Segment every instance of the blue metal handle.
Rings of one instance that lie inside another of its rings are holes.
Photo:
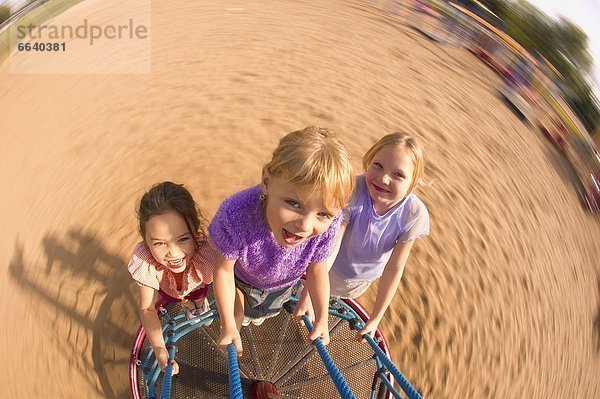
[[[335,364],[331,356],[328,352],[320,338],[314,339],[314,344],[319,354],[324,365],[331,377],[340,395],[344,399],[355,399],[355,397],[340,371]],[[313,327],[307,315],[302,317],[308,331],[311,332]]]
[[[393,364],[389,358],[369,334],[365,334],[364,337],[374,351],[376,355],[385,366],[390,372],[397,381],[399,385],[407,395],[409,399],[423,399],[422,397],[416,390],[401,373],[397,367]]]
[[[227,348],[228,369],[229,375],[229,386],[230,398],[239,399],[243,399],[241,382],[239,370],[237,351],[235,345],[232,343],[230,343]]]
[[[173,366],[170,361],[174,359],[175,351],[175,347],[171,346],[168,351],[169,355],[167,366],[165,370],[163,380],[161,392],[161,399],[170,399],[171,393],[172,372]]]

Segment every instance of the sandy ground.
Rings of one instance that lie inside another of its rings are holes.
[[[0,253],[0,298],[4,323],[0,333],[5,369],[0,375],[0,391],[3,398],[120,398],[128,396],[127,366],[132,339],[138,324],[134,287],[124,266],[136,240],[134,213],[136,199],[153,183],[167,179],[185,183],[210,217],[225,196],[258,182],[261,168],[281,135],[311,124],[321,124],[340,131],[359,171],[361,156],[378,137],[392,130],[410,130],[423,138],[428,154],[427,176],[434,183],[420,192],[432,215],[432,235],[416,245],[399,291],[382,326],[399,367],[426,398],[600,398],[600,222],[580,206],[570,168],[542,137],[522,123],[497,97],[498,77],[464,50],[433,44],[408,27],[405,8],[397,15],[382,11],[382,5],[353,1],[203,1],[184,1],[151,3],[151,74],[10,74],[7,62],[0,66],[0,188],[0,227],[6,250]],[[109,2],[87,0],[53,21],[75,23],[92,14],[95,21],[109,21],[117,15],[131,15],[149,2],[129,1],[117,8]],[[131,62],[120,58],[121,42],[115,41],[109,65]],[[374,298],[373,288],[361,300],[370,307]],[[88,48],[92,60],[97,47]]]

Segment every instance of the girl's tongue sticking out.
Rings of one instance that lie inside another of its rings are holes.
[[[298,243],[302,241],[303,237],[297,235],[290,232],[285,229],[282,229],[282,234],[284,239],[287,244],[292,245],[298,244]]]

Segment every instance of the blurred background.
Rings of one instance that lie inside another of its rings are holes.
[[[432,183],[418,192],[432,214],[431,236],[416,243],[397,295],[381,325],[390,345],[394,361],[425,398],[539,398],[553,396],[600,398],[600,256],[599,181],[598,28],[598,2],[452,1],[246,1],[53,0],[0,3],[0,122],[0,166],[0,228],[8,249],[0,254],[0,295],[5,325],[0,336],[8,369],[0,374],[1,397],[125,398],[129,396],[128,365],[133,337],[139,325],[135,287],[125,267],[136,241],[135,202],[153,184],[166,179],[185,184],[210,218],[226,196],[259,182],[262,167],[282,135],[315,123],[339,131],[360,174],[362,154],[381,136],[395,130],[415,132],[424,142],[427,156],[426,177]],[[130,26],[122,37],[84,37],[69,33],[81,26]],[[375,286],[359,299],[369,309],[375,300]],[[58,49],[32,48],[43,41],[61,44]]]

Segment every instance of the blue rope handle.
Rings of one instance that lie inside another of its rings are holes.
[[[423,399],[422,397],[416,390],[401,373],[397,367],[393,364],[389,358],[369,334],[366,334],[363,336],[372,348],[378,357],[391,373],[397,381],[399,385],[407,395],[408,395],[409,399]]]
[[[230,394],[229,397],[235,399],[243,399],[241,381],[239,371],[238,359],[236,347],[232,342],[227,347],[228,370],[229,372],[229,390]]]
[[[171,387],[173,366],[170,361],[174,359],[175,351],[175,347],[171,346],[168,351],[169,355],[167,366],[164,373],[163,381],[161,391],[161,399],[169,399],[171,395]]]
[[[314,343],[324,365],[331,377],[340,395],[344,399],[355,399],[355,397],[349,386],[341,373],[335,364],[331,356],[325,347],[320,338],[316,338]],[[308,331],[311,332],[313,327],[307,315],[303,315],[302,318]]]

